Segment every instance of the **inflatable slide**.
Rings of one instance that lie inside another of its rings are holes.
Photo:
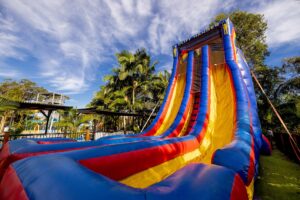
[[[59,199],[143,199],[253,199],[254,179],[256,178],[260,151],[271,151],[262,136],[254,90],[249,68],[241,51],[236,47],[234,26],[229,19],[221,21],[218,25],[174,46],[173,52],[174,58],[172,73],[163,103],[156,117],[151,124],[143,133],[125,136],[112,136],[89,142],[76,142],[54,143],[40,142],[36,140],[18,140],[9,142],[4,146],[0,155],[0,169],[3,175],[0,184],[0,199],[17,200],[38,199],[42,200]]]

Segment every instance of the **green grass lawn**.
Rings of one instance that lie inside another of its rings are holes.
[[[255,185],[255,195],[254,199],[269,200],[300,200],[300,165],[290,160],[282,153],[278,150],[274,149],[271,156],[260,156],[260,169],[258,178]]]

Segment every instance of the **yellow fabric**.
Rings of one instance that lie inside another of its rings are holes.
[[[173,173],[183,167],[187,164],[193,162],[196,158],[200,156],[200,152],[199,149],[195,149],[194,151],[190,152],[161,164],[156,166],[140,172],[126,178],[120,181],[121,183],[137,188],[145,188],[151,185],[160,181]]]
[[[165,117],[161,125],[155,134],[156,136],[161,134],[163,133],[170,127],[174,120],[177,114],[180,107],[181,103],[184,93],[185,86],[186,82],[186,62],[183,62],[178,68],[177,80],[175,84],[174,92],[171,98],[169,107]]]
[[[211,103],[216,105],[211,105],[210,116],[209,128],[204,139],[208,138],[210,146],[206,150],[206,157],[201,160],[205,163],[210,163],[212,154],[219,148],[223,147],[231,142],[234,130],[234,98],[231,87],[230,77],[227,70],[225,64],[220,64],[211,66],[211,92],[216,95],[211,95]],[[214,122],[210,123],[212,119]],[[201,153],[202,151],[205,149],[201,149]]]
[[[247,192],[248,196],[248,199],[251,200],[253,199],[254,187],[254,182],[255,182],[254,178],[253,178],[250,184],[248,184],[250,185],[246,187]]]

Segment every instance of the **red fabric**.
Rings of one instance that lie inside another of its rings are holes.
[[[262,138],[265,142],[265,144],[266,142],[268,146],[270,151],[270,156],[272,151],[272,146],[268,138],[263,134],[262,133]]]
[[[192,105],[193,96],[194,95],[190,94],[191,96],[188,102],[188,106],[186,106],[186,108],[182,118],[179,123],[175,130],[167,137],[171,138],[169,137],[175,137],[179,135],[181,131],[184,127],[185,122],[187,119],[187,115],[188,117],[189,110]]]
[[[231,200],[248,200],[248,197],[246,188],[241,178],[237,173],[234,178],[234,179],[231,192],[230,199]]]
[[[115,180],[120,180],[125,178],[136,173],[157,165],[172,159],[176,157],[191,151],[198,147],[199,143],[195,140],[190,140],[188,141],[175,143],[144,149],[112,155],[101,157],[87,159],[78,161],[83,165],[88,168],[96,172]]]
[[[198,92],[195,96],[195,102],[194,102],[192,114],[191,119],[189,123],[188,127],[185,133],[184,132],[184,136],[188,134],[189,132],[190,134],[190,132],[195,125],[196,124],[196,120],[198,115],[200,106],[199,107],[200,103],[199,105],[200,101],[199,94]]]
[[[0,152],[0,162],[4,159],[10,154],[9,147],[9,143],[7,143],[3,144],[3,145]]]
[[[15,171],[13,167],[11,166],[10,166],[7,171],[7,172],[3,178],[3,179],[0,184],[0,199],[3,200],[28,200],[28,198],[26,193]],[[5,184],[5,185],[2,184],[6,183]]]

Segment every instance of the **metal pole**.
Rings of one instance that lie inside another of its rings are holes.
[[[142,133],[145,128],[150,119],[154,112],[159,103],[159,100],[153,109],[147,120],[144,125],[141,131]]]
[[[279,120],[285,130],[288,134],[290,138],[293,142],[295,145],[297,150],[299,151],[299,147],[298,147],[297,143],[292,136],[292,135],[284,122],[280,115],[277,111],[275,107],[272,103],[270,99],[268,97],[260,83],[256,77],[253,71],[251,71],[251,74],[258,86],[262,92],[263,94],[266,98],[273,111]]]

